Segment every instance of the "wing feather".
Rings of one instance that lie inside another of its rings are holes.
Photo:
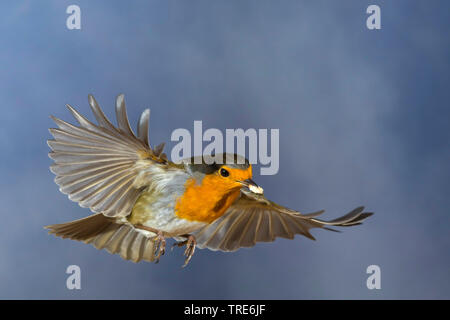
[[[116,131],[116,129],[114,126],[105,115],[102,110],[93,96],[93,95],[89,94],[88,96],[88,100],[92,111],[96,119],[99,124],[99,126],[110,130],[112,132]]]
[[[249,216],[246,223],[243,223],[244,226],[242,231],[238,239],[238,243],[242,243],[244,245],[251,243],[249,240],[252,239],[252,235],[250,231],[250,226],[256,221],[255,217],[256,213],[253,209],[251,212],[250,210]]]
[[[141,114],[138,124],[137,133],[138,131],[138,137],[145,145],[149,146],[149,139],[148,137],[149,125],[150,111],[151,110],[147,109]]]
[[[135,136],[130,126],[127,114],[125,105],[124,96],[125,95],[121,94],[117,96],[116,101],[116,115],[119,129],[127,135],[131,137],[135,137]]]
[[[148,138],[149,118],[149,109],[145,110],[141,116],[138,125],[138,137],[133,133],[129,123],[123,94],[116,98],[116,106],[117,128],[112,124],[105,115],[93,96],[89,94],[89,103],[96,119],[99,124],[94,124],[69,105],[66,106],[80,126],[74,125],[60,119],[52,117],[58,128],[49,129],[54,139],[49,139],[48,144],[51,149],[49,156],[54,162],[49,169],[56,175],[55,182],[59,185],[61,192],[68,195],[69,199],[78,202],[80,206],[89,208],[94,212],[100,212],[107,216],[114,217],[126,216],[130,213],[133,205],[144,186],[135,186],[134,182],[143,166],[167,165],[167,158],[158,157],[162,151],[161,145],[156,148],[156,152],[150,147]]]
[[[233,247],[238,243],[239,235],[243,232],[245,225],[249,218],[249,213],[247,212],[244,214],[239,215],[236,211],[234,214],[236,216],[234,219],[230,219],[231,224],[228,230],[228,231],[222,239],[222,241],[220,241],[219,246],[229,247]]]
[[[258,195],[243,191],[242,190],[240,198],[233,203],[224,215],[195,233],[198,248],[208,248],[212,250],[230,251],[234,251],[242,247],[252,247],[258,242],[273,242],[277,237],[293,239],[297,233],[315,241],[309,230],[313,228],[319,228],[330,229],[326,226],[350,226],[360,224],[363,220],[372,215],[372,213],[363,213],[364,207],[358,207],[342,217],[329,221],[319,220],[316,217],[324,212],[323,210],[308,214],[303,214],[282,206],[268,200],[262,195]]]

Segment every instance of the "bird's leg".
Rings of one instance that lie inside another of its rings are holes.
[[[159,262],[161,256],[165,254],[166,241],[163,232],[160,230],[138,224],[134,227],[151,232],[156,234],[156,236],[154,239],[156,249],[155,250],[155,263]]]
[[[184,265],[182,266],[183,268],[187,266],[191,259],[194,254],[197,242],[196,241],[195,237],[192,235],[182,235],[188,239],[186,240],[176,243],[172,245],[172,251],[175,246],[181,247],[185,245],[186,245],[186,248],[184,254],[186,257]]]
[[[184,253],[184,254],[186,257],[184,265],[182,266],[183,268],[187,266],[191,259],[194,254],[196,246],[197,243],[195,238],[193,235],[189,235],[188,238],[186,245],[186,249]]]
[[[155,251],[155,263],[158,263],[161,256],[165,254],[166,241],[163,235],[162,231],[159,231],[156,237],[155,244],[155,245],[157,249]]]

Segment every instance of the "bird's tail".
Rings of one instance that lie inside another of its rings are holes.
[[[124,259],[136,262],[142,260],[151,261],[155,261],[155,244],[153,239],[147,237],[142,233],[138,231],[130,225],[124,224],[116,223],[114,219],[105,217],[102,213],[97,213],[82,219],[76,220],[61,224],[48,225],[44,228],[49,229],[49,233],[64,238],[68,238],[92,244],[98,249],[104,249],[113,254],[119,254]]]

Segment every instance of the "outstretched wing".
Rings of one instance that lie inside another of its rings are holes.
[[[242,247],[252,247],[258,242],[273,242],[277,237],[293,239],[296,234],[300,234],[314,240],[314,237],[310,234],[309,229],[314,228],[322,228],[334,231],[326,226],[351,226],[361,224],[361,222],[373,213],[363,213],[364,207],[359,207],[344,216],[331,221],[325,221],[314,218],[324,212],[324,210],[308,214],[303,214],[281,206],[271,201],[267,200],[264,196],[251,193],[242,189],[240,198],[233,203],[224,215],[216,220],[211,224],[204,227],[194,234],[199,248],[207,248],[213,250],[230,251],[234,251]]]
[[[60,191],[65,194],[73,201],[78,202],[80,206],[89,208],[94,212],[100,212],[109,217],[117,217],[129,215],[136,199],[142,190],[144,186],[136,186],[134,182],[139,172],[143,167],[167,163],[166,155],[162,154],[163,144],[153,149],[150,146],[148,138],[148,125],[150,113],[149,108],[143,112],[138,123],[137,137],[133,132],[129,124],[123,95],[119,95],[116,100],[116,114],[118,126],[114,126],[107,118],[92,95],[89,95],[89,103],[98,123],[97,125],[89,121],[68,104],[67,107],[80,125],[75,126],[57,118],[52,117],[59,128],[49,129],[55,140],[48,140],[48,144],[52,150],[48,155],[55,163],[49,168],[56,176],[55,181],[60,187]]]

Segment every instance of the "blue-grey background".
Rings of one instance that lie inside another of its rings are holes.
[[[0,92],[1,102],[0,135],[1,162],[0,173],[0,298],[90,298],[175,299],[188,298],[347,299],[450,298],[449,218],[450,198],[449,106],[450,8],[448,1],[187,1],[103,1],[3,1],[0,5]],[[276,176],[254,176],[272,200],[303,212],[326,208],[326,218],[334,218],[361,204],[377,213],[365,224],[338,234],[315,229],[316,242],[298,236],[295,240],[281,240],[232,253],[198,250],[188,268],[182,269],[182,250],[171,251],[156,265],[145,263],[134,264],[79,242],[48,236],[42,226],[84,217],[90,213],[59,192],[48,169],[48,127],[54,127],[49,114],[74,122],[64,105],[69,103],[91,118],[86,95],[92,92],[111,118],[116,94],[125,93],[133,128],[143,108],[152,108],[150,138],[153,143],[168,142],[166,152],[171,150],[170,135],[175,128],[193,129],[193,120],[203,120],[203,128],[280,128],[280,170]],[[82,290],[67,291],[65,269],[73,263],[82,267]],[[382,30],[373,31],[366,29],[366,9],[371,3],[381,6]],[[66,7],[72,3],[81,6],[82,30],[66,29]],[[373,263],[381,267],[381,290],[366,289],[366,268]]]

